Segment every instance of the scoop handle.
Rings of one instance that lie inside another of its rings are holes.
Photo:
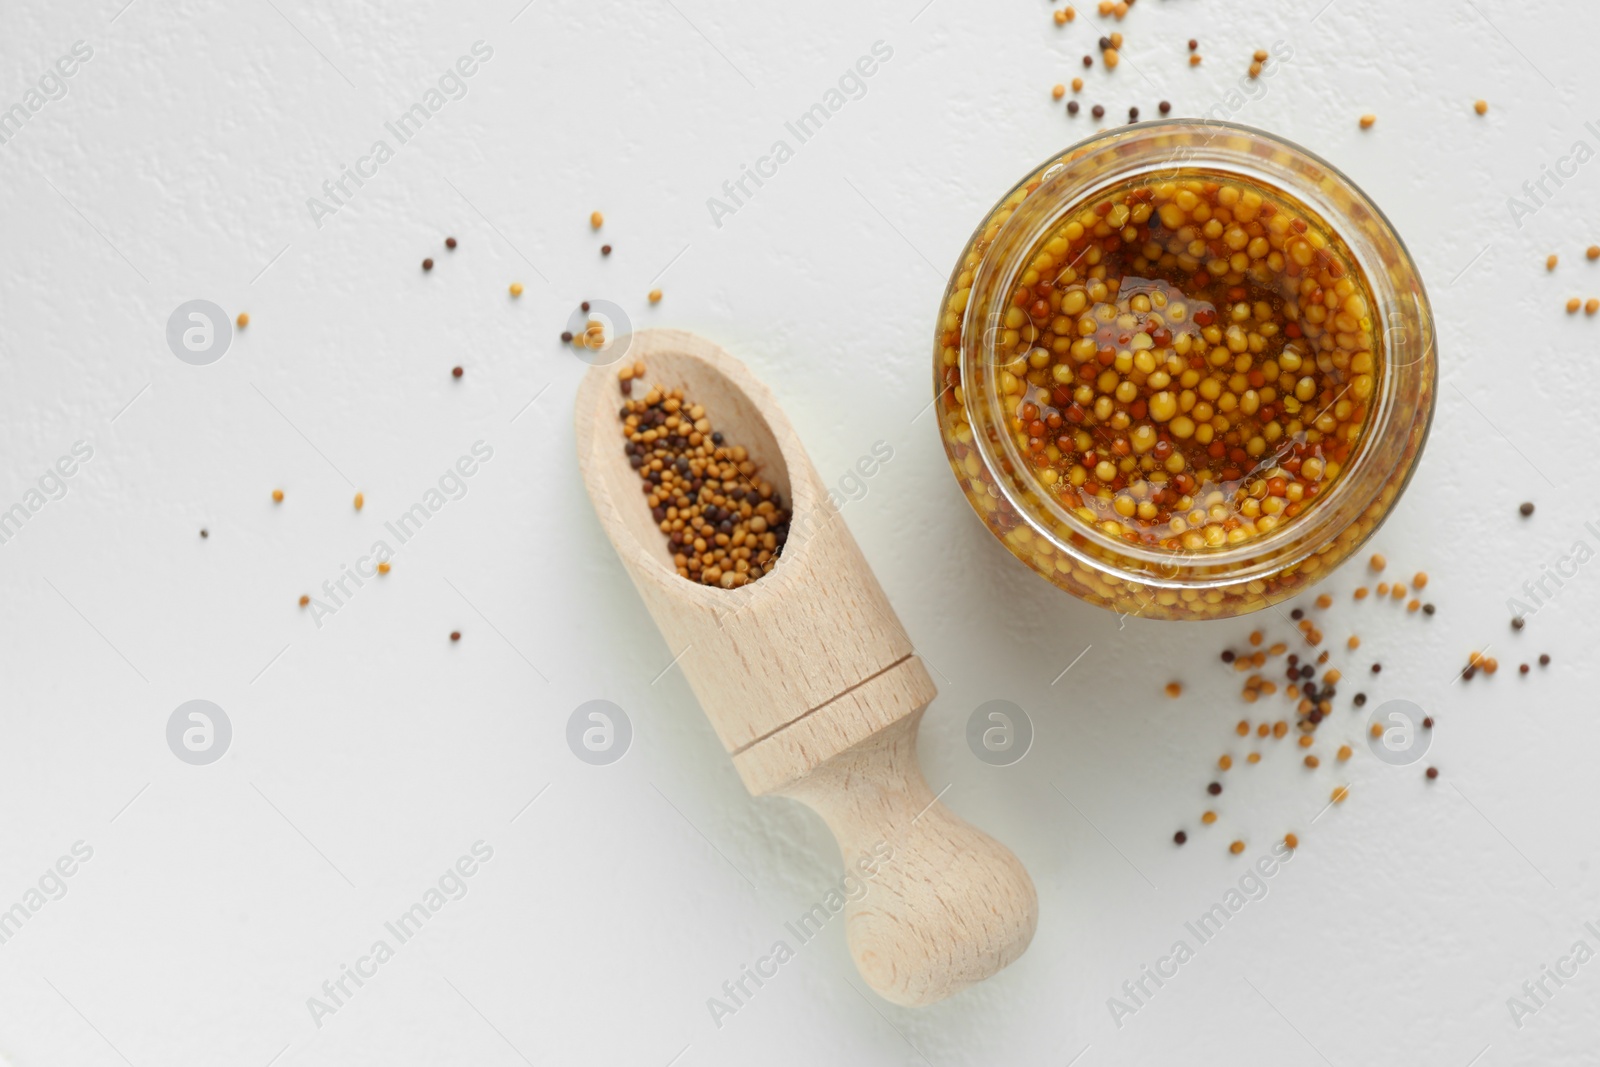
[[[1029,945],[1037,924],[1037,896],[1030,877],[1013,852],[952,813],[928,787],[915,752],[921,708],[829,760],[780,792],[806,803],[823,818],[838,840],[846,869],[866,890],[845,906],[847,940],[853,960],[866,983],[887,1000],[904,1006],[928,1005],[992,975],[1019,957]]]

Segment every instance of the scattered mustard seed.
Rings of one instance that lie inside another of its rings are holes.
[[[1558,255],[1552,254],[1547,257],[1546,264],[1547,271],[1553,271],[1556,267],[1558,263]]]
[[[240,312],[236,318],[236,325],[240,330],[248,327],[251,318],[247,312]]]
[[[354,495],[353,502],[354,508],[359,511],[364,507],[364,493],[358,492]]]
[[[1376,121],[1376,115],[1368,113],[1361,116],[1359,120],[1360,129],[1367,129],[1374,125]]]
[[[1385,567],[1387,562],[1384,556],[1380,554],[1374,554],[1369,561],[1369,565],[1372,571],[1377,572],[1381,572]]]
[[[274,503],[281,503],[284,498],[284,492],[280,489],[273,489],[271,496]]]
[[[310,596],[303,594],[300,597],[298,602],[299,606],[303,608],[309,605],[310,601]]]
[[[1058,83],[1052,87],[1051,92],[1052,98],[1058,100],[1062,99],[1065,95],[1066,91],[1065,85]]]
[[[652,289],[648,295],[648,299],[651,304],[656,304],[660,302],[662,298],[662,291],[659,289]]]
[[[599,211],[592,212],[589,220],[592,228],[596,230],[600,229],[604,222],[604,215]]]
[[[1475,112],[1480,116],[1486,114],[1488,107],[1488,103],[1484,100],[1480,99],[1475,102],[1474,107]]]
[[[378,562],[377,569],[378,574],[385,575],[389,573],[391,569],[391,564],[386,561]]]
[[[512,297],[520,297],[524,290],[522,283],[518,282],[512,282],[509,287],[509,292]]]
[[[1245,843],[1241,840],[1235,840],[1229,847],[1230,852],[1235,855],[1237,855],[1243,852],[1245,848]]]
[[[1296,835],[1292,833],[1287,833],[1283,840],[1284,845],[1291,850],[1297,849],[1299,841]]]

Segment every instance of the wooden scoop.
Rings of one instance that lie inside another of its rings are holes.
[[[792,512],[790,534],[773,572],[730,591],[680,577],[624,451],[616,363],[591,368],[577,393],[577,458],[600,520],[750,793],[793,796],[821,814],[839,842],[847,870],[868,888],[845,908],[848,945],[861,975],[883,998],[904,1006],[933,1003],[999,971],[1022,954],[1036,930],[1037,897],[1029,876],[1011,851],[949,812],[928,788],[916,757],[916,729],[936,689],[792,428],[770,392],[739,362],[705,339],[681,331],[649,330],[612,343],[647,368],[645,383],[682,388],[732,444],[743,445]]]

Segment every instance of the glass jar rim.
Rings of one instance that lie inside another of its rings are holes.
[[[1014,291],[1030,250],[1067,214],[1110,186],[1171,168],[1174,181],[1190,170],[1234,175],[1284,190],[1343,239],[1377,303],[1383,369],[1364,433],[1364,442],[1331,487],[1306,513],[1259,537],[1229,547],[1175,550],[1113,538],[1034,486],[1028,500],[1006,471],[1033,478],[1012,434],[976,432],[979,425],[1005,426],[1004,400],[986,377],[996,366],[996,309],[987,328],[964,327],[960,357],[965,406],[975,446],[997,489],[1037,535],[1077,561],[1137,583],[1191,587],[1238,582],[1294,566],[1332,540],[1384,492],[1390,471],[1379,468],[1371,442],[1389,435],[1414,432],[1419,418],[1425,435],[1434,413],[1431,395],[1424,411],[1400,393],[1400,369],[1435,358],[1431,308],[1411,255],[1389,219],[1348,176],[1320,156],[1280,136],[1250,126],[1216,120],[1164,119],[1119,126],[1079,141],[1016,184],[996,205],[1003,205],[1037,180],[996,233],[974,276],[965,317],[979,315],[985,306],[1004,309],[994,298]],[[1120,153],[1129,165],[1096,170],[1088,179],[1074,178],[1075,165]],[[1400,265],[1411,284],[1404,292],[1378,261],[1386,256]],[[1317,183],[1273,158],[1281,153],[1322,177]],[[1072,535],[1064,537],[1038,518],[1041,510]],[[1394,494],[1399,496],[1416,468],[1413,462]],[[1335,191],[1349,201],[1342,206],[1329,199]]]

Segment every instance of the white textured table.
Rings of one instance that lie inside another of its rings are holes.
[[[1416,481],[1378,540],[1398,571],[1429,570],[1433,619],[1349,598],[1354,569],[1331,579],[1330,644],[1356,629],[1386,663],[1373,700],[1407,697],[1436,714],[1436,783],[1368,756],[1309,773],[1285,750],[1231,774],[1217,827],[1197,825],[1211,766],[1243,711],[1217,654],[1258,620],[1192,627],[1118,619],[1057,594],[993,545],[956,491],[926,408],[931,321],[946,272],[979,215],[1026,169],[1092,128],[1047,99],[1107,25],[1089,12],[1058,30],[1043,2],[742,5],[684,1],[413,4],[10,4],[0,35],[1,156],[0,511],[19,504],[0,556],[0,1004],[0,1058],[15,1064],[741,1064],[1590,1063],[1600,1031],[1600,964],[1560,963],[1578,940],[1600,951],[1594,644],[1600,577],[1564,557],[1600,548],[1600,508],[1592,499],[1599,319],[1561,313],[1568,296],[1600,296],[1600,268],[1581,253],[1600,238],[1595,5],[1468,2],[1141,0],[1126,21],[1123,66],[1090,72],[1085,104],[1223,114],[1285,134],[1343,166],[1392,217],[1423,269],[1438,317],[1443,380],[1431,441]],[[796,805],[748,798],[597,527],[575,470],[569,404],[582,366],[556,336],[582,298],[615,300],[637,323],[688,327],[724,343],[775,388],[825,476],[840,479],[876,445],[893,451],[844,512],[942,688],[923,729],[923,765],[951,807],[1014,847],[1038,882],[1041,924],[1029,954],[995,980],[927,1011],[896,1010],[861,992],[836,922],[717,1025],[707,1007],[835,882],[838,860],[823,825]],[[196,298],[253,318],[210,366],[181,363],[165,342],[169,315]],[[990,699],[1026,708],[1037,736],[1022,762],[994,768],[967,750],[967,717]],[[633,738],[621,761],[593,767],[568,749],[568,716],[597,698],[625,708]],[[1301,835],[1299,854],[1202,945],[1189,929],[1287,829]],[[168,748],[168,718],[194,698],[224,709],[232,735],[220,760],[191,766]],[[1520,634],[1509,630],[1506,601],[1547,568],[1574,575]],[[879,62],[804,142],[788,128],[876,46]],[[1293,51],[1250,100],[1228,103],[1252,50],[1280,42]],[[1194,955],[1135,1002],[1123,991],[1182,939]],[[1452,685],[1466,651],[1492,643],[1500,675]],[[388,577],[348,579],[380,538],[396,551]],[[1341,707],[1331,728],[1359,743],[1363,717]],[[1350,801],[1312,822],[1339,780],[1355,782]],[[1521,680],[1514,666],[1543,650],[1552,667]],[[420,503],[404,543],[384,530]],[[768,176],[729,198],[747,164]]]

